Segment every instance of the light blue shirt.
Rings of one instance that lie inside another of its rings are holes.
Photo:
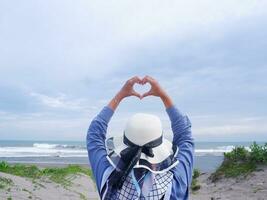
[[[191,133],[191,125],[190,121],[187,116],[182,114],[175,106],[173,106],[166,109],[166,111],[170,119],[173,133],[173,145],[177,145],[179,147],[179,151],[177,155],[177,159],[179,160],[179,164],[170,170],[173,174],[173,179],[171,188],[168,192],[168,199],[175,200],[187,200],[189,197],[189,191],[191,183],[193,168],[193,160],[194,144],[193,139]],[[105,106],[102,110],[92,121],[89,127],[86,140],[87,140],[87,147],[89,159],[99,194],[101,190],[101,186],[103,186],[102,179],[105,181],[107,180],[103,177],[106,177],[112,167],[106,157],[107,153],[105,145],[106,133],[109,122],[114,112],[112,109],[107,106]]]

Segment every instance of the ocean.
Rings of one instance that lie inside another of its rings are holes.
[[[1,140],[0,143],[0,161],[6,161],[10,163],[28,163],[51,164],[81,164],[85,165],[88,164],[88,157],[85,142],[56,141],[5,141]],[[195,142],[195,159],[194,168],[197,168],[204,172],[210,172],[215,170],[221,163],[223,159],[223,153],[231,151],[235,146],[244,146],[248,149],[252,142]]]

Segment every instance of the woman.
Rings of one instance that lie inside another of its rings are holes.
[[[175,106],[169,95],[164,91],[156,80],[151,77],[147,76],[142,79],[136,76],[128,80],[121,89],[109,103],[92,121],[87,134],[87,147],[89,159],[96,183],[98,191],[102,199],[158,199],[185,200],[189,198],[189,190],[191,182],[193,166],[193,153],[194,145],[191,133],[191,124],[187,116],[183,115]],[[135,96],[141,99],[150,95],[155,96],[160,98],[164,104],[171,123],[173,134],[173,140],[171,143],[163,137],[161,123],[158,117],[153,115],[140,113],[136,114],[129,119],[125,127],[124,132],[121,137],[113,137],[106,140],[106,131],[110,120],[114,112],[121,101],[127,97]],[[143,85],[147,83],[151,84],[151,90],[142,95],[138,94],[133,88],[134,84],[139,84]]]

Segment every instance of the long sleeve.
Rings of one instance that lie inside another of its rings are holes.
[[[103,175],[105,171],[110,165],[110,164],[106,158],[107,154],[105,146],[106,133],[108,125],[108,124],[114,112],[112,109],[107,106],[105,106],[102,110],[92,121],[90,125],[88,130],[86,139],[88,155],[89,157],[89,161],[91,166],[98,190],[99,191],[100,191],[100,187]]]
[[[187,116],[183,115],[174,105],[166,110],[169,116],[173,133],[173,145],[177,145],[179,147],[179,151],[177,157],[179,164],[173,169],[174,177],[172,190],[170,199],[181,199],[186,200],[189,196],[189,190],[191,182],[192,177],[194,157],[193,156],[194,148],[194,144],[191,132],[191,123]]]

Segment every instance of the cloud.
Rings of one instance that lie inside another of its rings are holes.
[[[37,138],[43,138],[48,134],[60,138],[66,133],[70,134],[68,138],[84,139],[85,128],[97,112],[115,95],[127,78],[136,75],[142,76],[149,74],[156,77],[171,95],[179,108],[190,116],[196,126],[195,131],[202,139],[227,135],[231,140],[235,131],[250,139],[249,132],[255,131],[255,136],[265,138],[263,134],[265,127],[256,119],[260,117],[265,119],[267,114],[264,108],[267,100],[266,63],[266,13],[267,3],[263,1],[214,1],[210,0],[198,1],[118,1],[48,1],[43,2],[37,1],[18,2],[4,1],[0,2],[0,83],[1,137],[12,135],[13,138],[27,136]],[[150,97],[141,102],[134,98],[123,101],[113,118],[109,131],[113,133],[119,133],[126,119],[134,112],[151,112],[162,117],[166,128],[170,131],[169,122],[160,99]],[[237,121],[238,117],[243,120],[250,119],[245,122]],[[223,120],[222,116],[228,120]]]
[[[6,117],[6,115],[3,119],[0,115],[1,121],[0,125],[1,131],[1,139],[5,139],[28,140],[82,140],[85,138],[84,136],[88,128],[90,121],[88,117],[84,116],[80,116],[79,118],[75,117],[70,118],[68,117],[57,116],[49,114],[43,114],[38,116],[34,115],[23,116],[19,115],[20,116]]]
[[[62,94],[62,93],[55,97],[48,96],[43,94],[32,92],[30,95],[36,98],[43,104],[46,106],[53,108],[60,108],[68,110],[68,109],[73,110],[80,110],[85,109],[84,105],[83,105],[86,100],[84,99],[73,99],[71,100],[67,98],[65,94]]]
[[[194,136],[199,140],[207,140],[208,137],[211,140],[219,140],[223,141],[228,140],[237,140],[235,141],[242,140],[242,141],[249,140],[257,140],[259,141],[264,140],[266,133],[267,128],[266,123],[267,125],[267,120],[266,116],[246,116],[248,117],[240,116],[236,116],[219,115],[215,116],[206,116],[200,117],[202,116],[192,117],[191,120],[193,125],[192,128]]]

